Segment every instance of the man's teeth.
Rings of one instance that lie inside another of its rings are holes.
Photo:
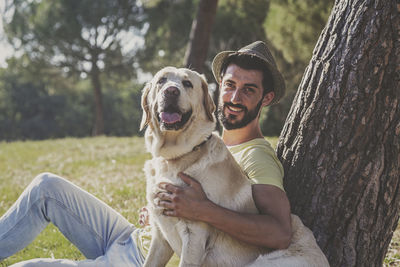
[[[228,106],[229,109],[236,112],[240,112],[242,109],[243,108],[238,108],[230,106]]]

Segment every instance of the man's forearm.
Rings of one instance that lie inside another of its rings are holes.
[[[196,221],[203,221],[224,232],[242,241],[253,245],[277,249],[287,248],[290,242],[291,236],[290,205],[285,193],[280,189],[274,186],[266,185],[252,185],[252,191],[254,202],[260,214],[241,213],[227,209],[217,205],[208,199],[201,186],[196,180],[184,174],[180,174],[181,179],[189,186],[183,187],[177,186],[167,183],[160,183],[159,188],[167,192],[159,192],[157,195],[160,200],[158,204],[163,210],[164,215],[178,217]]]
[[[200,213],[199,220],[203,221],[243,242],[253,245],[275,249],[282,249],[287,248],[290,242],[291,235],[291,231],[271,216],[264,214],[256,214],[240,213],[219,206],[210,201],[197,212]]]

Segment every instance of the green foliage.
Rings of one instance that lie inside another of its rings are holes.
[[[78,110],[75,106],[79,101],[75,97],[83,98],[86,96],[81,94],[76,95],[72,94],[67,82],[59,83],[59,91],[55,92],[50,82],[44,77],[45,75],[31,65],[26,57],[16,60],[9,60],[9,68],[1,70],[0,75],[0,139],[11,140],[20,139],[41,139],[65,136],[71,133],[71,129],[68,125],[85,120],[87,110],[78,115]],[[53,69],[52,74],[55,80],[60,80],[60,73]],[[75,136],[81,136],[86,134],[83,126],[80,132],[75,132]],[[37,75],[44,79],[38,79],[33,75]],[[64,112],[69,108],[68,113]],[[35,65],[39,67],[44,65]]]
[[[287,89],[285,98],[283,98],[279,104],[270,107],[264,110],[261,124],[263,133],[267,135],[279,135],[291,106],[294,96],[301,80],[302,75],[309,61],[318,38],[328,19],[329,14],[333,4],[334,0],[286,0],[282,1],[272,0],[270,6],[267,18],[264,23],[264,27],[269,41],[270,41],[277,63],[285,79]]]
[[[219,3],[213,33],[213,40],[210,46],[211,48],[211,59],[217,53],[223,50],[236,50],[246,45],[255,40],[265,40],[265,33],[262,25],[267,15],[269,8],[269,0],[259,0],[251,1],[250,5],[248,1],[226,0],[221,0]]]
[[[80,1],[76,0],[66,0],[54,1],[48,0],[36,1],[12,0],[12,7],[14,11],[10,22],[4,25],[9,40],[18,48],[21,47],[32,58],[40,58],[56,66],[64,67],[64,71],[79,72],[90,72],[92,64],[99,65],[101,69],[105,68],[119,70],[132,64],[132,55],[122,55],[121,50],[122,34],[127,31],[136,32],[141,26],[141,10],[136,0],[101,1],[93,0]]]
[[[210,82],[215,82],[211,70],[211,64],[212,60],[216,54],[224,50],[236,50],[256,40],[266,40],[265,32],[263,27],[263,23],[267,15],[269,7],[269,0],[253,0],[249,5],[249,1],[241,0],[221,0],[218,4],[218,8],[214,24],[208,55],[207,65],[209,66],[208,70],[205,73]]]
[[[16,47],[24,47],[25,55],[16,66],[12,61],[8,69],[0,71],[0,139],[14,140],[19,138],[39,139],[69,136],[86,136],[92,132],[94,117],[94,102],[91,98],[93,81],[90,71],[94,61],[100,69],[99,83],[103,92],[105,135],[139,135],[138,127],[141,116],[140,99],[140,90],[142,86],[128,79],[134,76],[136,69],[152,73],[167,65],[182,66],[191,26],[199,1],[181,0],[154,0],[144,1],[142,6],[133,0],[98,1],[94,0],[83,1],[73,0],[52,1],[48,0],[36,1],[12,0],[15,11],[10,22],[5,25],[7,35]],[[255,40],[263,40],[270,43],[279,67],[285,77],[288,95],[277,105],[264,109],[262,116],[262,130],[265,135],[278,135],[282,127],[298,85],[318,37],[327,19],[333,0],[280,1],[264,0],[219,0],[206,64],[205,75],[210,83],[214,82],[211,70],[211,60],[221,50],[235,50]],[[133,36],[143,35],[144,47],[136,52],[139,47],[134,45],[131,51],[122,53],[122,44],[128,32],[132,35],[124,41],[133,40]],[[87,72],[84,76],[72,75]]]
[[[138,54],[139,65],[144,71],[154,73],[163,67],[171,65],[179,67],[182,67],[186,47],[188,43],[191,26],[197,6],[198,1],[186,0],[178,1],[170,0],[151,1],[145,5],[144,10],[148,27],[146,34],[144,35],[145,41],[145,46]]]
[[[56,68],[30,61],[27,57],[17,59],[10,59],[8,69],[0,69],[0,140],[37,139],[57,138],[69,136],[81,137],[90,135],[93,119],[92,111],[94,106],[91,94],[90,82],[86,80],[77,80],[72,77],[65,77],[64,73]],[[129,80],[117,77],[113,79],[104,79],[105,93],[103,99],[107,111],[105,115],[105,133],[109,135],[122,136],[137,135],[142,113],[140,102],[142,85],[134,84]]]
[[[169,65],[182,66],[185,52],[187,47],[192,21],[195,16],[197,9],[198,1],[191,1],[187,0],[177,1],[172,0],[162,1],[149,1],[145,6],[144,11],[149,28],[144,36],[145,40],[145,48],[138,54],[139,58],[139,65],[144,71],[154,73],[162,67]],[[263,27],[263,23],[267,14],[269,0],[254,0],[249,5],[247,0],[221,0],[218,4],[218,8],[214,24],[208,55],[207,64],[210,67],[204,72],[210,82],[214,82],[211,72],[211,62],[214,56],[222,50],[235,49],[239,48],[249,43],[249,40],[265,39],[265,33]]]
[[[285,60],[290,63],[298,61],[306,63],[310,60],[313,49],[320,34],[327,21],[331,9],[334,1],[332,0],[292,0],[276,1],[271,1],[270,11],[265,22],[265,26],[269,39],[276,48],[283,53]]]
[[[142,117],[141,98],[141,90],[144,85],[136,84],[129,80],[103,79],[105,92],[103,97],[104,107],[107,112],[105,114],[105,134],[113,136],[126,136],[139,135],[143,134],[139,130],[140,122]]]
[[[135,48],[123,53],[122,43],[133,36],[139,34],[141,25],[142,15],[141,3],[137,0],[121,0],[107,1],[87,0],[83,1],[77,0],[61,0],[57,1],[47,0],[35,1],[11,0],[13,10],[10,22],[6,24],[5,28],[8,38],[14,45],[22,50],[33,60],[42,60],[54,66],[62,68],[64,72],[89,76],[91,81],[96,105],[94,110],[95,118],[92,134],[104,134],[104,112],[102,102],[102,85],[100,81],[101,72],[111,73],[115,72],[130,77],[133,73],[133,67]]]

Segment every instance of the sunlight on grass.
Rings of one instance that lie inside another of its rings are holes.
[[[396,230],[393,235],[391,242],[384,261],[384,267],[395,266],[400,266],[400,225],[398,225]]]
[[[138,217],[137,211],[145,204],[145,180],[142,170],[145,161],[151,157],[144,149],[144,139],[138,137],[126,138],[98,137],[94,138],[75,139],[71,138],[58,140],[0,143],[0,214],[4,213],[15,201],[32,179],[40,173],[47,171],[60,175],[93,194],[118,211],[132,223],[137,225]],[[38,237],[35,241],[22,251],[0,263],[0,266],[7,266],[19,261],[40,257],[79,259],[84,259],[80,252],[51,224]]]
[[[4,213],[15,201],[32,179],[37,175],[45,171],[52,172],[64,177],[98,197],[120,213],[131,222],[137,226],[138,216],[138,210],[145,205],[145,179],[142,170],[145,161],[151,157],[144,149],[144,139],[139,137],[125,138],[103,137],[77,139],[73,138],[54,140],[5,143],[0,141],[0,216]],[[84,259],[83,255],[52,225],[48,226],[37,238],[32,244],[16,254],[0,263],[0,267],[7,266],[17,262],[33,258],[53,258]],[[400,266],[400,228],[395,233],[385,260],[384,266]],[[275,147],[278,140],[277,136],[265,138]],[[168,266],[177,266],[178,259],[175,255]]]

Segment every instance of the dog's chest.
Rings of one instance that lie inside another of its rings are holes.
[[[179,186],[185,184],[178,176],[178,172],[184,172],[189,175],[196,177],[196,175],[200,170],[201,160],[196,162],[180,161],[166,160],[160,157],[158,157],[146,162],[145,169],[146,174],[147,178],[147,184],[152,187],[157,185],[162,182],[167,182]]]

